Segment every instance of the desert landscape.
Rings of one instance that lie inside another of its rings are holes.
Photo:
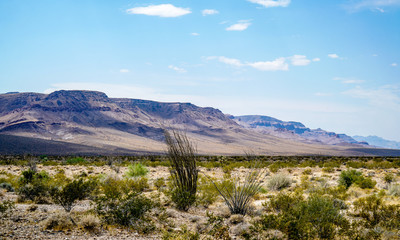
[[[352,157],[256,157],[249,161],[246,156],[236,157],[200,157],[198,161],[199,177],[197,185],[196,199],[188,209],[182,210],[173,199],[173,181],[166,157],[135,157],[127,158],[96,157],[64,157],[60,159],[43,156],[39,158],[9,157],[1,159],[0,174],[1,200],[1,237],[5,239],[272,239],[399,239],[400,213],[400,158]],[[229,189],[244,186],[249,173],[255,170],[260,173],[259,179],[260,187],[248,203],[248,211],[244,214],[232,213],[214,185]],[[79,181],[86,186],[87,196],[73,200],[72,208],[67,211],[51,189],[69,189],[69,194],[78,194],[67,185]],[[118,202],[119,212],[112,208],[113,201]],[[27,171],[33,174],[29,183]]]

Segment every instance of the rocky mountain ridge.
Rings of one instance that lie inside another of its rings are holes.
[[[345,145],[352,144],[367,145],[369,144],[363,141],[358,141],[349,136],[345,134],[338,134],[333,132],[329,132],[321,129],[311,129],[307,127],[303,124],[299,122],[291,121],[284,121],[271,117],[267,116],[255,115],[246,115],[244,116],[232,116],[231,119],[235,120],[238,124],[244,127],[258,131],[266,134],[270,134],[279,137],[289,139],[295,139],[302,142],[309,143],[316,143],[332,145]]]
[[[27,138],[25,142],[29,142],[33,139],[41,139],[40,144],[48,145],[50,141],[56,141],[58,147],[62,142],[72,144],[70,149],[76,149],[76,145],[87,146],[89,150],[79,149],[80,152],[96,151],[92,149],[101,149],[101,153],[124,153],[141,152],[156,153],[165,152],[165,145],[163,139],[163,129],[168,128],[183,130],[195,144],[200,154],[242,154],[250,151],[256,154],[273,155],[366,155],[365,150],[362,145],[355,143],[339,144],[327,142],[303,141],[296,138],[286,138],[263,131],[255,131],[254,127],[243,127],[237,119],[233,119],[219,110],[208,107],[199,107],[190,103],[166,103],[146,100],[119,98],[110,98],[104,93],[93,91],[69,91],[61,90],[49,94],[31,93],[14,93],[0,94],[0,134],[5,136],[10,135]],[[300,123],[292,122],[280,122],[275,120],[278,124],[285,126],[296,134],[304,134],[309,132],[305,126]]]

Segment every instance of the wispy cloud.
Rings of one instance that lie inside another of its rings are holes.
[[[399,65],[396,63],[392,63],[391,66],[393,67],[397,67]]]
[[[322,59],[318,58],[313,58],[312,61],[314,62],[318,62]]]
[[[119,72],[122,73],[128,73],[131,71],[128,69],[120,69]]]
[[[241,20],[241,21],[226,28],[227,31],[242,31],[247,29],[251,24],[248,20]]]
[[[233,66],[238,67],[243,67],[247,66],[262,71],[285,71],[289,70],[289,63],[285,61],[289,60],[292,66],[305,66],[310,64],[312,62],[304,55],[295,55],[288,57],[279,57],[274,60],[270,61],[266,61],[246,62],[244,63],[238,59],[221,56],[217,57],[217,56],[206,57],[207,60],[212,60],[216,59],[220,62]]]
[[[333,80],[338,81],[340,81],[345,84],[360,84],[366,82],[363,80],[352,78],[346,78],[340,77],[336,77],[334,78],[333,79]]]
[[[311,62],[311,60],[307,59],[308,58],[304,55],[295,55],[291,57],[288,58],[291,60],[292,65],[297,66],[305,66],[310,64]]]
[[[328,57],[333,59],[337,59],[340,57],[336,54],[334,53],[332,54],[328,54]]]
[[[291,0],[247,0],[250,2],[258,4],[263,6],[267,8],[272,7],[286,7],[290,4]]]
[[[194,32],[190,34],[193,36],[199,36],[201,34]]]
[[[280,58],[278,58],[272,61],[267,61],[261,62],[263,61],[251,63],[246,64],[256,69],[263,71],[286,71],[289,69],[289,65],[285,62],[286,59],[282,57]]]
[[[187,71],[185,69],[177,67],[173,65],[169,65],[168,68],[173,70],[179,73],[186,73]]]
[[[360,0],[356,1],[351,1],[343,6],[350,12],[355,12],[367,9],[374,11],[378,11],[382,13],[386,12],[383,8],[384,7],[399,7],[400,5],[400,0]]]
[[[151,16],[168,17],[177,17],[182,16],[188,14],[192,13],[191,12],[189,8],[185,8],[175,7],[174,5],[170,4],[162,4],[158,5],[150,5],[146,7],[137,7],[125,10],[129,14],[139,14]]]
[[[375,106],[385,108],[389,108],[394,110],[400,113],[400,90],[398,86],[392,85],[385,85],[378,88],[372,89],[368,89],[358,86],[350,90],[343,92],[343,94],[356,98],[363,99],[367,100],[369,104]]]
[[[210,15],[214,15],[219,13],[220,12],[214,9],[205,9],[203,10],[202,11],[202,15],[205,16]]]

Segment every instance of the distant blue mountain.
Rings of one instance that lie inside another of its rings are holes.
[[[371,145],[379,147],[394,149],[400,149],[400,142],[393,141],[384,139],[380,137],[374,136],[362,137],[364,136],[353,136],[354,139],[358,141],[364,141]]]

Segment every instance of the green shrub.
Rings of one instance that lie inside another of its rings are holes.
[[[96,212],[103,218],[106,223],[111,224],[115,224],[136,229],[141,229],[141,224],[145,224],[146,220],[145,215],[149,210],[153,208],[154,204],[151,200],[135,192],[133,192],[126,195],[121,195],[117,198],[115,195],[111,196],[106,196],[108,195],[98,197],[95,201],[96,203]]]
[[[290,186],[292,181],[291,180],[287,175],[283,174],[276,174],[271,177],[267,185],[270,190],[277,190],[277,191],[281,190]]]
[[[393,182],[395,180],[395,176],[393,174],[389,173],[387,173],[386,175],[385,173],[384,180],[385,182],[389,184]]]
[[[301,195],[293,194],[278,194],[276,197],[272,198],[266,209],[269,210],[270,214],[263,215],[261,219],[255,223],[254,229],[258,228],[258,229],[266,231],[273,229],[277,229],[286,234],[288,239],[333,239],[342,231],[348,229],[349,224],[343,215],[340,214],[340,208],[336,206],[334,200],[328,197],[313,194],[307,199],[305,201]]]
[[[358,171],[349,169],[349,170],[342,171],[339,177],[339,185],[342,185],[346,187],[347,190],[353,183],[355,183],[362,175],[362,173]]]
[[[129,165],[128,168],[127,173],[126,171],[125,176],[130,178],[132,177],[136,177],[143,176],[147,175],[148,171],[147,167],[140,163],[137,163],[133,165]]]
[[[37,203],[48,203],[47,199],[49,195],[49,183],[50,178],[46,171],[39,172],[39,173],[31,169],[29,169],[22,172],[22,176],[19,178],[18,182],[19,188],[18,186],[17,192],[19,197],[19,201],[24,201],[28,200],[33,201]]]
[[[157,190],[162,191],[163,191],[166,186],[166,184],[165,179],[161,177],[162,178],[158,178],[153,182],[155,183],[153,183]]]
[[[332,167],[325,167],[321,169],[323,170],[322,171],[326,173],[332,173],[336,170]]]
[[[209,181],[208,182],[206,178],[200,176],[198,184],[197,200],[196,198],[197,204],[207,207],[216,201],[217,198],[219,194],[213,183]]]
[[[304,175],[310,175],[312,172],[313,171],[309,168],[305,169],[302,173]]]
[[[364,225],[368,228],[373,228],[377,226],[383,227],[389,229],[400,229],[400,205],[388,205],[383,201],[383,197],[375,194],[358,199],[354,202],[355,216],[362,218]]]
[[[366,188],[370,189],[374,188],[375,184],[376,186],[376,181],[372,180],[372,178],[368,177],[364,177],[362,176],[358,178],[355,183],[361,188],[364,189],[368,189]]]
[[[70,158],[66,160],[66,164],[69,165],[84,165],[88,163],[87,160],[81,157],[72,157],[74,158]]]
[[[1,201],[0,204],[0,219],[4,217],[10,216],[8,215],[11,214],[12,210],[16,207],[15,206],[14,202],[7,200],[5,201]]]
[[[75,205],[78,200],[82,200],[88,197],[94,191],[97,186],[95,182],[89,181],[84,181],[81,177],[80,179],[72,181],[61,188],[57,187],[52,188],[50,192],[51,197],[54,203],[61,205],[65,210],[65,211],[70,212]]]

